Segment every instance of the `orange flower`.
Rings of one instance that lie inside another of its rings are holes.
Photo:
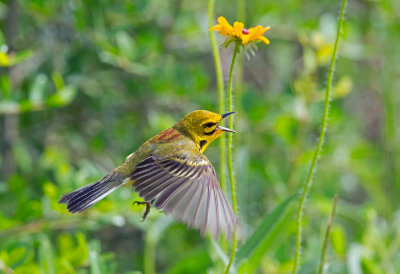
[[[268,39],[262,35],[271,28],[267,27],[258,26],[248,29],[244,28],[244,24],[240,22],[235,21],[232,27],[223,16],[219,16],[217,20],[218,24],[211,28],[210,27],[210,31],[216,30],[222,35],[237,41],[240,41],[244,46],[250,42],[254,42],[261,41],[268,45],[270,43]]]

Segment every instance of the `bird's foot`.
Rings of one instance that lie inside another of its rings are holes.
[[[142,223],[145,220],[150,211],[151,206],[149,202],[146,202],[134,201],[132,205],[146,205],[146,209],[142,217]]]

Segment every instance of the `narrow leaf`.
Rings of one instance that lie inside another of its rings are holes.
[[[261,246],[267,237],[269,233],[278,222],[282,216],[288,206],[293,200],[296,195],[294,194],[285,200],[279,205],[269,214],[265,217],[263,221],[257,229],[252,235],[240,249],[237,254],[237,265],[240,265],[241,261],[249,258],[254,251],[260,246]]]
[[[39,237],[40,244],[39,247],[39,264],[41,269],[43,273],[47,273],[51,274],[56,273],[55,270],[55,256],[53,248],[49,239],[47,235],[43,234],[42,233]]]

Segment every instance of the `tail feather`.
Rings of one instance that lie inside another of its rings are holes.
[[[58,202],[67,204],[67,209],[72,213],[81,212],[87,209],[102,199],[123,184],[123,179],[121,175],[117,172],[113,172],[96,182],[78,189],[70,193],[63,196]]]

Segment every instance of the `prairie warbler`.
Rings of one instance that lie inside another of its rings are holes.
[[[144,143],[133,153],[128,156],[124,162],[98,181],[78,189],[62,197],[59,202],[67,204],[67,209],[72,213],[84,211],[121,186],[131,184],[136,192],[143,198],[145,202],[136,202],[140,204],[146,204],[146,211],[143,217],[145,219],[150,209],[151,204],[165,212],[170,214],[190,227],[199,229],[203,237],[208,230],[216,239],[221,231],[231,240],[237,220],[230,205],[220,187],[216,172],[207,158],[203,153],[209,144],[226,131],[231,132],[235,131],[218,125],[221,120],[234,112],[226,113],[222,115],[203,110],[197,110],[186,115],[172,127],[156,135]]]

